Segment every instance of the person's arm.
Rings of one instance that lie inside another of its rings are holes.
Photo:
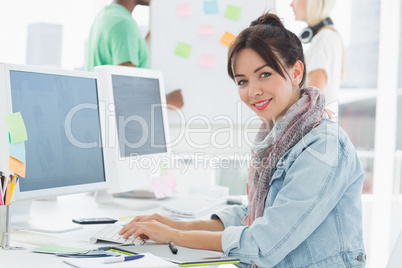
[[[182,108],[184,104],[183,99],[181,92],[181,89],[178,89],[166,94],[166,98],[167,106],[169,109],[174,110],[180,109]]]
[[[327,85],[327,75],[324,69],[317,69],[313,71],[311,71],[308,75],[308,86],[313,86],[319,89],[324,92],[325,92]]]
[[[321,224],[343,196],[346,190],[352,185],[361,183],[364,177],[363,171],[357,167],[357,160],[347,153],[354,149],[345,149],[339,139],[336,133],[327,134],[322,129],[319,133],[303,138],[304,143],[296,151],[292,151],[296,158],[288,170],[282,169],[271,180],[271,187],[280,187],[280,191],[276,195],[271,206],[266,207],[263,216],[256,219],[250,227],[240,226],[228,226],[222,234],[222,249],[226,255],[235,256],[245,263],[254,263],[260,266],[269,267],[277,265],[283,259],[294,249],[301,245]],[[359,195],[359,191],[348,193]],[[359,187],[352,186],[354,190]]]
[[[138,67],[137,66],[130,62],[125,62],[117,65],[121,66],[134,67]]]
[[[134,239],[140,238],[145,239],[150,239],[157,243],[167,243],[172,242],[179,246],[202,249],[222,251],[221,240],[222,236],[222,232],[212,231],[201,231],[197,230],[189,231],[176,229],[156,220],[152,220],[148,221],[142,221],[132,222],[123,228],[119,234],[124,236],[122,238],[128,238],[132,233]],[[207,226],[215,226],[211,229],[215,229],[219,224],[220,220],[212,220],[210,221],[196,221],[189,225],[185,221],[180,227],[186,228],[201,228]],[[171,221],[173,222],[180,223],[177,221]]]
[[[145,222],[156,221],[175,229],[182,230],[193,230],[216,231],[224,231],[224,226],[220,219],[208,220],[204,220],[182,221],[174,220],[170,218],[161,215],[157,213],[150,215],[137,216],[125,227],[124,227],[120,233],[120,235],[127,233],[127,237],[133,233],[128,232],[129,226],[137,222]]]

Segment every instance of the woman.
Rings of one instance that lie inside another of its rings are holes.
[[[305,21],[309,26],[301,33],[300,38],[307,43],[311,43],[305,53],[307,73],[307,85],[316,87],[320,89],[325,93],[327,102],[327,108],[332,111],[337,115],[338,111],[339,90],[341,81],[344,74],[344,49],[342,39],[339,33],[335,28],[330,18],[330,14],[335,4],[335,0],[293,0],[291,4],[295,15],[295,19],[299,21]]]
[[[325,118],[325,98],[321,91],[312,87],[302,89],[305,71],[302,47],[298,38],[284,27],[277,16],[265,13],[239,34],[230,47],[228,59],[228,73],[236,82],[241,99],[248,106],[261,118],[262,124],[252,149],[253,157],[251,163],[247,186],[249,202],[248,206],[232,206],[212,216],[210,221],[176,221],[160,215],[138,216],[119,233],[126,238],[132,234],[136,237],[148,238],[158,243],[167,243],[171,241],[180,246],[221,251],[230,256],[240,259],[240,267],[359,267],[364,265],[365,257],[362,234],[361,202],[360,197],[364,176],[354,148],[344,131],[335,123]]]

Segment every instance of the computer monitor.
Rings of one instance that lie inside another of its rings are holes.
[[[8,129],[6,123],[6,114],[20,112],[24,121],[28,138],[25,142],[26,158],[26,177],[20,179],[14,192],[11,209],[11,222],[12,226],[24,229],[39,229],[27,220],[30,201],[69,194],[95,191],[107,188],[102,143],[98,96],[98,74],[89,72],[45,68],[34,66],[24,66],[0,63],[0,169],[8,174],[12,172],[8,170],[9,154],[9,144]],[[42,224],[36,224],[46,231],[48,227]]]
[[[168,145],[169,137],[166,100],[162,73],[159,71],[132,67],[114,66],[98,66],[93,71],[99,74],[100,84],[99,98],[103,103],[102,107],[106,110],[101,112],[101,122],[105,124],[102,129],[105,133],[104,145],[105,161],[107,176],[110,185],[107,191],[107,197],[99,195],[98,201],[102,203],[111,202],[110,195],[120,193],[137,190],[152,190],[152,175],[158,173],[161,165],[166,165],[169,160],[170,149]]]

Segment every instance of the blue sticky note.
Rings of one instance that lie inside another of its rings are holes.
[[[23,163],[26,163],[26,155],[25,146],[25,142],[21,142],[17,143],[11,144],[9,146],[10,157],[11,156]]]
[[[219,2],[215,0],[213,1],[204,1],[204,13],[207,14],[218,14],[219,12],[218,3]]]

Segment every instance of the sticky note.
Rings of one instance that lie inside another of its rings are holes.
[[[188,58],[190,55],[191,50],[192,46],[188,44],[179,42],[176,47],[175,51],[175,55],[186,58]]]
[[[174,177],[174,172],[171,170],[167,170],[167,172],[164,177],[153,177],[152,179],[152,183],[155,196],[158,199],[168,197],[173,195],[173,191],[176,187],[177,185],[176,181]]]
[[[23,163],[26,163],[26,156],[25,145],[25,141],[17,143],[11,144],[9,146],[10,157],[11,156]]]
[[[221,38],[220,41],[221,43],[229,47],[230,45],[234,40],[236,36],[228,32],[225,32]]]
[[[164,191],[162,181],[160,177],[155,177],[153,178],[152,179],[152,184],[155,196],[158,199],[166,197]]]
[[[200,25],[199,28],[199,35],[213,35],[214,33],[214,26],[210,25]]]
[[[218,1],[214,0],[216,1],[204,1],[204,6],[203,4],[204,9],[204,13],[207,14],[217,14],[219,13],[218,2]]]
[[[176,7],[176,13],[177,17],[187,17],[191,16],[192,12],[191,7],[191,5],[186,3],[187,4],[178,4]]]
[[[12,144],[20,142],[27,140],[27,134],[24,122],[20,112],[15,112],[17,113],[7,114],[6,117],[6,123],[8,127],[10,135],[10,143]]]
[[[26,165],[18,160],[11,156],[9,158],[9,170],[18,175],[25,178]]]
[[[225,17],[232,20],[239,20],[240,15],[241,11],[241,9],[242,8],[231,5],[228,5],[225,13]]]
[[[200,59],[200,63],[199,61],[200,66],[209,68],[213,68],[215,65],[215,55],[207,54],[201,54]]]
[[[168,190],[164,192],[169,196],[173,195],[173,190],[177,187],[177,183],[174,175],[174,171],[170,169],[169,169],[165,178],[166,183],[165,184],[169,186],[167,188]]]
[[[160,170],[160,176],[162,177],[167,175],[167,167],[163,165],[161,165]]]

